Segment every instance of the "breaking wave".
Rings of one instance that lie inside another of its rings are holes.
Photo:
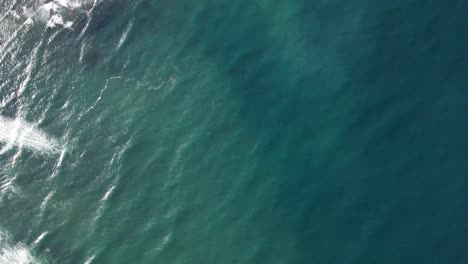
[[[9,240],[7,235],[0,230],[0,264],[35,264],[42,263],[38,259],[34,257],[29,248],[25,244],[20,243],[13,245]]]
[[[51,154],[60,152],[60,145],[57,140],[49,136],[44,132],[39,129],[33,124],[27,122],[19,118],[14,119],[10,119],[5,117],[0,116],[0,142],[6,144],[5,149],[9,149],[12,147],[26,148],[35,151],[47,154]]]

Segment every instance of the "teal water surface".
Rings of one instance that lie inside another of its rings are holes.
[[[467,213],[468,125],[465,119],[468,102],[467,80],[468,56],[466,35],[468,4],[460,0],[450,2],[417,0],[385,2],[359,0],[354,2],[335,1],[205,0],[61,0],[45,1],[7,0],[0,2],[0,263],[324,263],[467,263]]]

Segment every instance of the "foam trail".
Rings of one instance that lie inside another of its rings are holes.
[[[44,211],[48,203],[51,198],[55,193],[55,191],[51,191],[45,198],[41,204],[40,207],[41,211]]]
[[[111,80],[121,79],[123,77],[121,76],[114,76],[107,79],[104,87],[101,91],[100,94],[97,99],[92,106],[85,111],[85,115],[86,114],[90,111],[94,109],[94,108],[99,102],[102,98],[103,94],[108,87],[110,79]]]
[[[127,38],[128,33],[130,32],[133,26],[133,24],[131,20],[129,23],[122,34],[117,45],[117,50],[120,49],[123,44]]]
[[[87,17],[88,17],[87,21],[79,36],[78,35],[78,39],[81,39],[84,35],[88,29],[88,28],[90,24],[95,7],[97,6],[98,0],[94,0],[93,4],[91,8],[87,13]]]
[[[7,144],[6,150],[14,146],[19,147],[23,147],[35,151],[48,154],[56,153],[60,151],[59,145],[57,141],[38,129],[33,125],[24,121],[24,120],[18,118],[14,119],[11,119],[0,116],[0,142]]]
[[[92,256],[88,259],[86,260],[84,264],[91,264],[95,257],[95,255]]]
[[[109,197],[112,193],[115,188],[115,185],[113,186],[106,192],[104,196],[101,200],[101,202],[105,203]]]
[[[36,245],[48,234],[47,230],[46,232],[44,232],[32,243],[35,245]]]
[[[60,169],[63,162],[64,157],[66,153],[67,149],[65,146],[61,151],[56,166],[54,168],[53,175],[52,173],[51,178],[54,178],[58,173]]]

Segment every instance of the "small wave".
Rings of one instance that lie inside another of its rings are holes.
[[[4,143],[8,146],[4,147],[8,150],[12,147],[23,147],[35,151],[47,154],[51,154],[60,152],[60,146],[58,143],[58,141],[52,138],[42,131],[37,128],[32,124],[28,123],[23,120],[19,118],[14,119],[10,119],[0,116],[0,142]]]
[[[171,231],[163,237],[161,242],[160,243],[156,248],[152,250],[152,252],[154,255],[158,255],[168,247],[168,245],[172,240],[172,231]]]
[[[49,193],[48,194],[43,201],[40,206],[41,211],[42,213],[45,209],[48,203],[51,198],[55,193],[55,191],[52,191]]]
[[[106,203],[107,201],[112,194],[116,186],[117,185],[112,185],[106,192],[99,202],[100,204],[96,212],[96,215],[94,219],[94,222],[98,221],[98,219],[102,216],[104,209],[105,211]]]
[[[54,168],[53,173],[51,177],[51,178],[55,177],[58,173],[62,165],[65,155],[67,151],[67,147],[65,146],[60,153],[60,155]]]
[[[131,20],[123,32],[121,36],[117,45],[117,49],[120,49],[123,44],[127,38],[128,34],[131,30],[133,26],[133,24]]]

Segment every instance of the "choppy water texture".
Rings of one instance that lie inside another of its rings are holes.
[[[203,0],[199,1],[163,0],[3,0],[0,4],[0,263],[315,263],[401,263],[468,263],[467,193],[468,125],[466,121],[468,56],[466,36],[468,5],[467,1],[335,1]]]

